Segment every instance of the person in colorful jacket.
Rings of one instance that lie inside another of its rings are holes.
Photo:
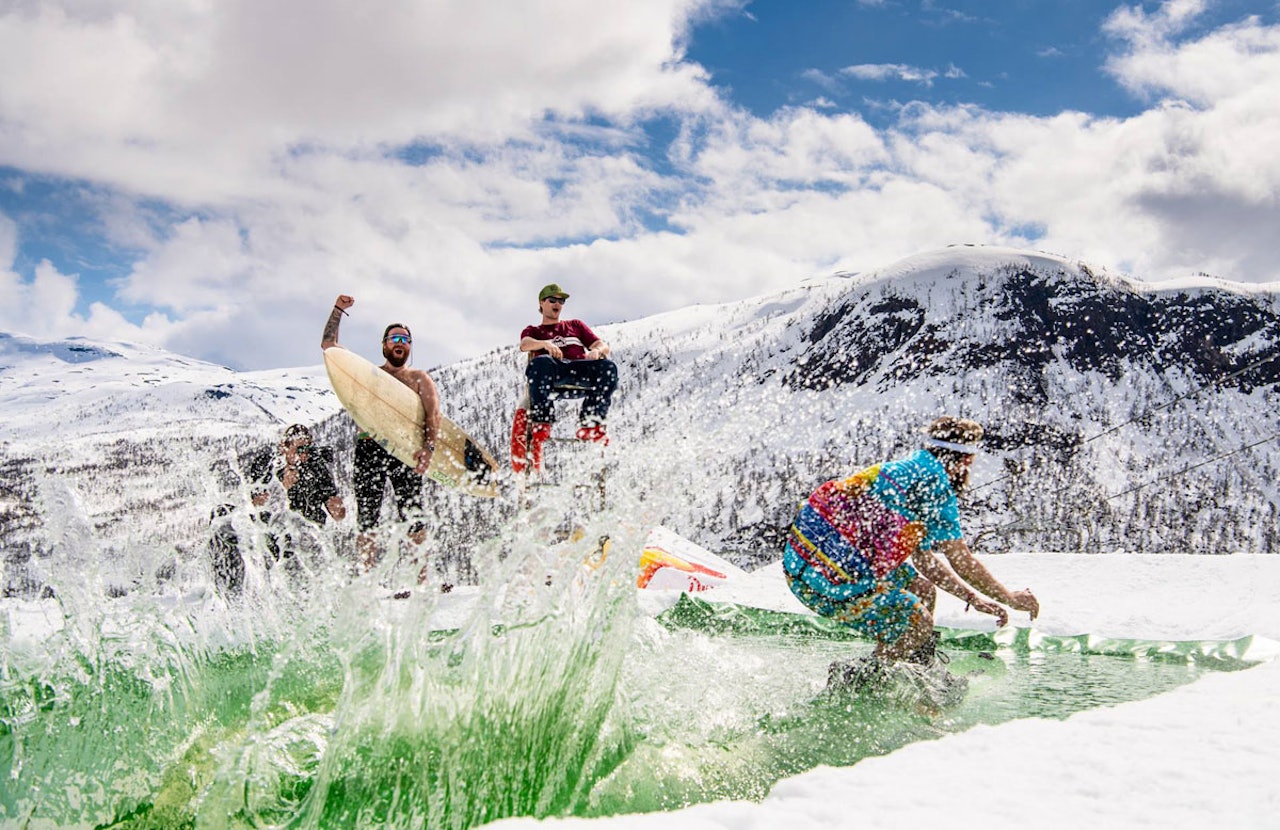
[[[965,488],[983,428],[973,421],[944,415],[926,429],[925,447],[902,459],[875,465],[844,479],[824,483],[805,502],[793,521],[784,552],[784,571],[791,591],[803,604],[820,615],[832,618],[877,641],[874,656],[884,662],[903,660],[926,664],[933,663],[933,615],[937,587],[959,598],[978,611],[995,616],[1000,627],[1008,623],[1007,607],[1037,616],[1040,604],[1030,590],[1009,591],[976,559],[963,539],[956,495]]]

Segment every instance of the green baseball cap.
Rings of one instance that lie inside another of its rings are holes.
[[[567,299],[570,295],[566,292],[562,290],[558,284],[552,283],[543,287],[540,291],[538,297],[540,302],[550,297],[559,297]]]

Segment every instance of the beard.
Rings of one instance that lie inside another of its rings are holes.
[[[384,357],[389,364],[398,369],[403,367],[407,362],[408,358],[408,354],[401,356],[397,354],[392,350],[386,350],[384,353]]]

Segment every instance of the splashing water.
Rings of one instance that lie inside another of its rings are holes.
[[[582,524],[571,538],[555,541],[561,507],[551,503],[543,513],[526,513],[480,551],[490,578],[483,589],[462,587],[447,593],[417,581],[418,566],[389,557],[370,574],[351,580],[348,563],[322,543],[315,556],[289,569],[275,564],[261,533],[246,524],[235,528],[246,554],[243,586],[228,600],[204,584],[184,593],[138,591],[103,600],[108,577],[77,567],[73,578],[54,580],[55,598],[10,602],[5,614],[0,756],[6,781],[0,811],[4,818],[63,824],[148,824],[471,827],[507,815],[552,815],[580,811],[593,782],[619,762],[633,742],[617,685],[635,607],[625,565],[602,554],[596,523]],[[96,545],[86,523],[73,521],[55,537],[51,561],[78,566],[111,558]],[[72,494],[59,490],[44,501],[60,515],[77,515]],[[412,548],[402,534],[390,534],[388,547]],[[623,532],[618,541],[631,548],[640,543]]]
[[[828,662],[869,648],[835,630],[802,632],[784,615],[685,603],[657,620],[644,614],[635,600],[634,566],[643,541],[643,512],[635,505],[582,518],[571,494],[549,491],[478,548],[476,566],[483,583],[442,593],[434,582],[419,584],[415,549],[400,530],[387,535],[388,554],[374,571],[357,576],[334,538],[317,534],[288,567],[276,561],[260,529],[237,525],[246,552],[243,590],[231,597],[217,591],[204,560],[179,561],[171,578],[134,580],[130,591],[113,590],[135,561],[163,559],[153,540],[135,539],[111,547],[98,540],[68,491],[50,485],[43,497],[53,543],[47,567],[56,596],[0,604],[0,820],[19,826],[188,827],[472,827],[507,816],[602,815],[669,808],[721,798],[762,798],[776,780],[822,764],[842,765],[971,726],[1030,716],[1064,717],[1083,708],[1139,698],[1185,683],[1206,670],[1244,667],[1232,644],[1168,644],[1008,636],[1003,640],[951,631],[947,644],[962,667],[980,650],[996,654],[960,707],[938,714],[888,707],[822,692]]]

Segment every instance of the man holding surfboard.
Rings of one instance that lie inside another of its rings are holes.
[[[425,527],[420,518],[424,509],[422,476],[431,465],[441,424],[441,413],[438,393],[434,382],[426,372],[408,365],[412,349],[412,336],[407,326],[394,322],[384,329],[382,347],[384,362],[380,369],[414,392],[420,401],[425,415],[421,427],[421,446],[413,453],[414,467],[398,459],[368,433],[363,431],[357,438],[354,455],[354,487],[357,504],[357,523],[361,534],[358,544],[367,566],[376,562],[376,549],[370,532],[379,522],[384,489],[389,480],[394,492],[396,509],[401,522],[416,517],[409,530],[410,537],[419,544],[425,537]],[[341,318],[354,303],[354,299],[346,294],[338,296],[323,332],[321,349],[341,348],[338,339]]]

